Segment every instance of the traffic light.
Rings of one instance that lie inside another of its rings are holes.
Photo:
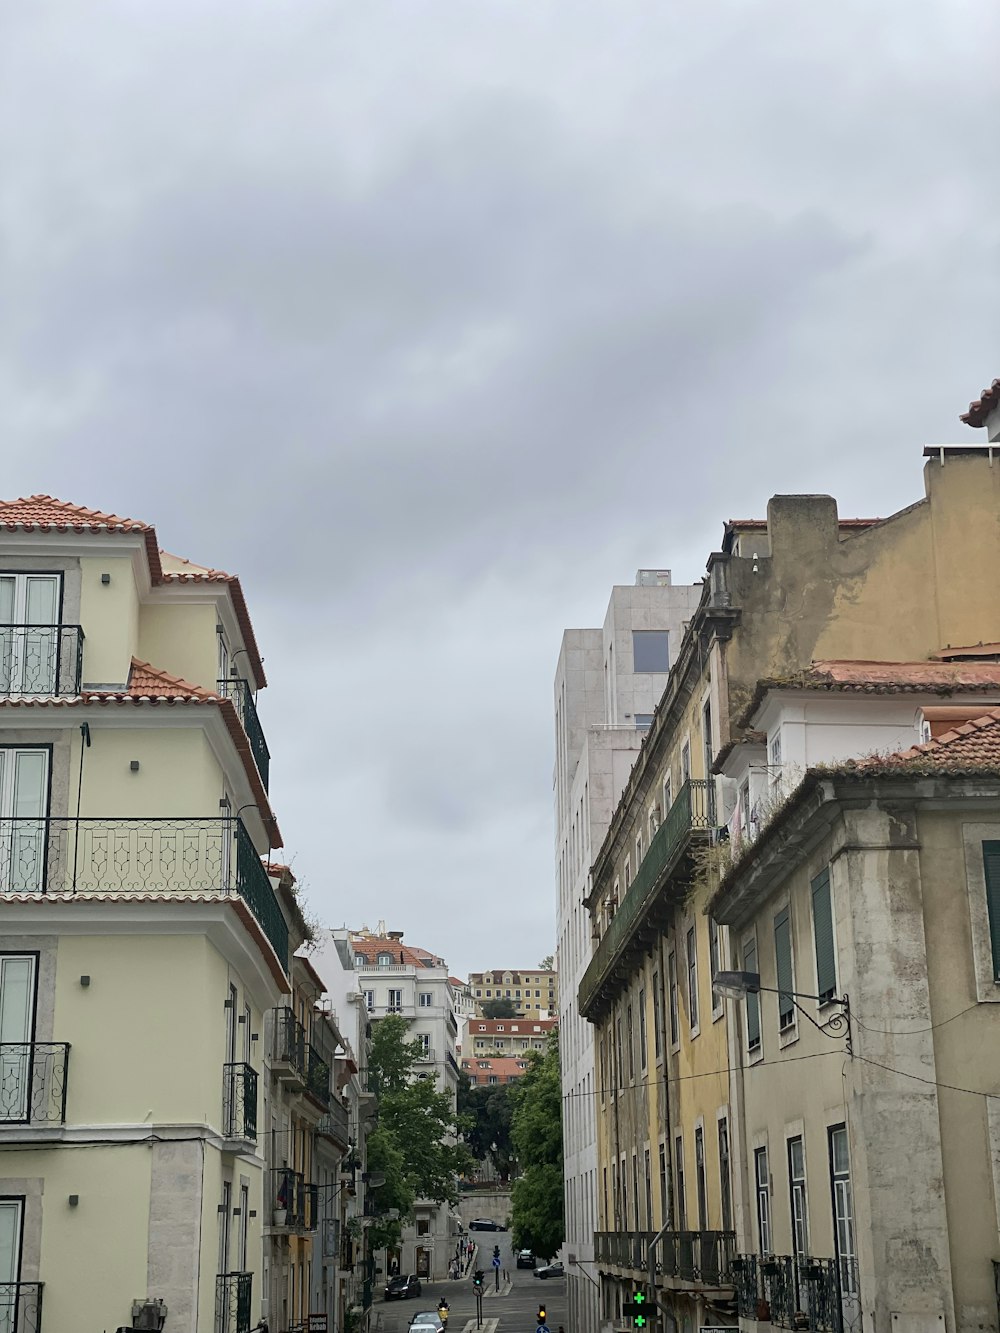
[[[632,1302],[623,1303],[623,1315],[633,1321],[633,1326],[638,1330],[643,1330],[647,1327],[651,1310],[651,1305],[645,1293],[641,1290],[634,1293]]]
[[[477,1291],[482,1289],[484,1278],[484,1270],[476,1270],[473,1277],[473,1286]]]
[[[498,1258],[500,1257],[500,1249],[499,1245],[494,1245],[493,1250],[493,1257]]]
[[[544,1305],[539,1305],[537,1313],[537,1321],[538,1325],[545,1325],[546,1321],[546,1310]]]

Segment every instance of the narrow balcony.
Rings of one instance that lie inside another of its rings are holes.
[[[227,1140],[239,1142],[255,1142],[257,1137],[258,1079],[256,1072],[250,1065],[243,1063],[226,1063],[223,1067],[223,1134]]]
[[[0,1329],[5,1333],[39,1333],[42,1328],[42,1307],[43,1283],[19,1282],[0,1282]]]
[[[72,697],[81,694],[84,630],[78,625],[50,625],[0,624],[0,697]]]
[[[289,1168],[271,1169],[271,1233],[287,1234],[315,1231],[318,1225],[318,1186],[305,1181],[301,1173]]]
[[[658,928],[658,923],[651,921],[651,915],[667,886],[686,867],[685,856],[694,842],[707,838],[715,827],[714,783],[693,778],[685,782],[656,833],[614,917],[596,948],[580,985],[578,997],[580,1013],[585,1018],[595,1017],[608,1001],[614,976],[623,965],[627,966],[645,951],[647,931]]]
[[[808,1330],[812,1333],[861,1333],[862,1320],[856,1259],[819,1259],[806,1256],[744,1255],[735,1255],[732,1264],[739,1316],[787,1329]]]
[[[251,752],[253,756],[265,790],[268,790],[270,754],[261,725],[252,691],[247,681],[238,677],[217,680],[217,690],[220,696],[228,698],[233,702],[250,745]]]
[[[263,864],[240,818],[229,816],[185,819],[157,818],[52,817],[0,819],[0,894],[91,894],[110,895],[238,894],[249,907],[287,973],[288,961],[288,928]]]
[[[417,1059],[417,1063],[429,1063],[433,1064],[436,1060],[435,1049],[429,1046],[425,1046],[418,1052]]]
[[[217,1275],[216,1282],[215,1323],[214,1333],[250,1333],[252,1325],[251,1311],[252,1295],[252,1272],[231,1272]]]
[[[340,1102],[334,1099],[330,1103],[329,1109],[322,1117],[317,1126],[317,1133],[325,1136],[346,1151],[350,1146],[349,1119],[347,1108]]]
[[[322,1057],[315,1047],[310,1044],[307,1050],[307,1073],[306,1088],[309,1094],[325,1108],[329,1107],[331,1099],[330,1085],[331,1075],[331,1068],[329,1062]]]
[[[306,1085],[307,1063],[305,1032],[303,1025],[297,1020],[293,1011],[287,1006],[280,1006],[272,1010],[273,1027],[272,1031],[271,1072],[292,1091],[300,1091]]]
[[[50,1127],[64,1124],[66,1116],[67,1077],[70,1046],[66,1043],[2,1043],[0,1047],[0,1128],[10,1126]],[[0,1331],[5,1327],[0,1321]]]
[[[731,1231],[671,1231],[664,1234],[654,1255],[657,1273],[668,1287],[676,1289],[694,1287],[700,1290],[730,1288],[734,1285],[732,1271],[735,1249],[735,1233]],[[648,1273],[649,1246],[654,1237],[654,1232],[597,1232],[594,1237],[596,1261],[626,1270],[638,1276]]]

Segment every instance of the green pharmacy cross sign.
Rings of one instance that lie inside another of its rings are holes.
[[[652,1307],[644,1291],[636,1291],[632,1301],[623,1304],[623,1315],[633,1321],[634,1327],[638,1330],[643,1330],[648,1326],[650,1312]]]

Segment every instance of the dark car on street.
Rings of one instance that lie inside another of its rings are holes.
[[[516,1256],[516,1266],[518,1269],[523,1268],[533,1268],[535,1264],[535,1256],[531,1250],[519,1250]]]
[[[469,1231],[504,1231],[507,1229],[503,1225],[491,1219],[481,1218],[471,1220],[468,1226]]]
[[[385,1300],[398,1299],[405,1299],[422,1293],[422,1287],[419,1278],[415,1275],[398,1275],[389,1279],[385,1288]]]

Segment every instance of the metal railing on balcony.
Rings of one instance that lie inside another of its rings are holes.
[[[217,680],[217,690],[221,696],[231,699],[234,705],[248,739],[253,756],[265,790],[268,790],[270,753],[264,736],[252,691],[247,681],[238,677],[232,677]]]
[[[335,1141],[345,1147],[349,1146],[350,1139],[349,1128],[349,1115],[346,1107],[340,1102],[334,1099],[330,1103],[329,1109],[321,1118],[317,1126],[317,1132]]]
[[[223,1067],[223,1133],[226,1138],[255,1141],[257,1136],[258,1080],[257,1073],[250,1065],[243,1063],[225,1063]]]
[[[34,696],[75,696],[81,694],[84,630],[78,625],[48,625],[0,624],[0,697]]]
[[[0,819],[0,893],[97,893],[132,894],[237,893],[244,899],[287,972],[288,958],[288,928],[263,864],[240,818],[231,816],[200,818],[147,818],[57,817]]]
[[[271,1057],[272,1065],[280,1078],[284,1075],[304,1079],[307,1071],[307,1061],[305,1029],[289,1006],[278,1006],[272,1012],[273,1020]]]
[[[654,835],[633,880],[599,944],[580,984],[578,998],[581,1015],[586,1016],[602,985],[606,982],[622,953],[646,918],[662,887],[665,878],[676,865],[692,833],[708,831],[715,827],[714,784],[710,781],[691,779],[683,784],[666,817]]]
[[[655,1253],[656,1271],[662,1276],[672,1277],[701,1286],[730,1286],[733,1281],[731,1270],[735,1249],[735,1233],[731,1231],[707,1231],[672,1231],[664,1234]],[[648,1269],[648,1250],[655,1233],[639,1232],[595,1232],[595,1257],[597,1261],[628,1269],[637,1274],[645,1274]]]
[[[331,1074],[331,1067],[329,1062],[322,1057],[317,1049],[310,1044],[307,1050],[307,1064],[306,1087],[311,1096],[325,1106],[329,1106],[331,1098],[330,1086]]]
[[[429,1046],[423,1046],[417,1054],[417,1063],[434,1063],[436,1059],[435,1050]]]
[[[65,1123],[66,1113],[67,1077],[70,1046],[66,1043],[1,1043],[0,1048],[0,1125],[53,1125]]]
[[[740,1316],[789,1329],[808,1330],[812,1333],[860,1333],[862,1321],[856,1260],[850,1258],[820,1259],[806,1256],[736,1255],[732,1263]]]
[[[232,1272],[218,1275],[216,1280],[215,1333],[251,1333],[252,1272]]]
[[[5,1333],[39,1333],[42,1328],[42,1308],[43,1282],[0,1282],[0,1329]]]
[[[296,1231],[312,1231],[317,1229],[319,1217],[318,1200],[318,1186],[305,1181],[301,1173],[289,1168],[276,1168],[271,1171],[271,1195],[272,1221],[274,1226]]]

